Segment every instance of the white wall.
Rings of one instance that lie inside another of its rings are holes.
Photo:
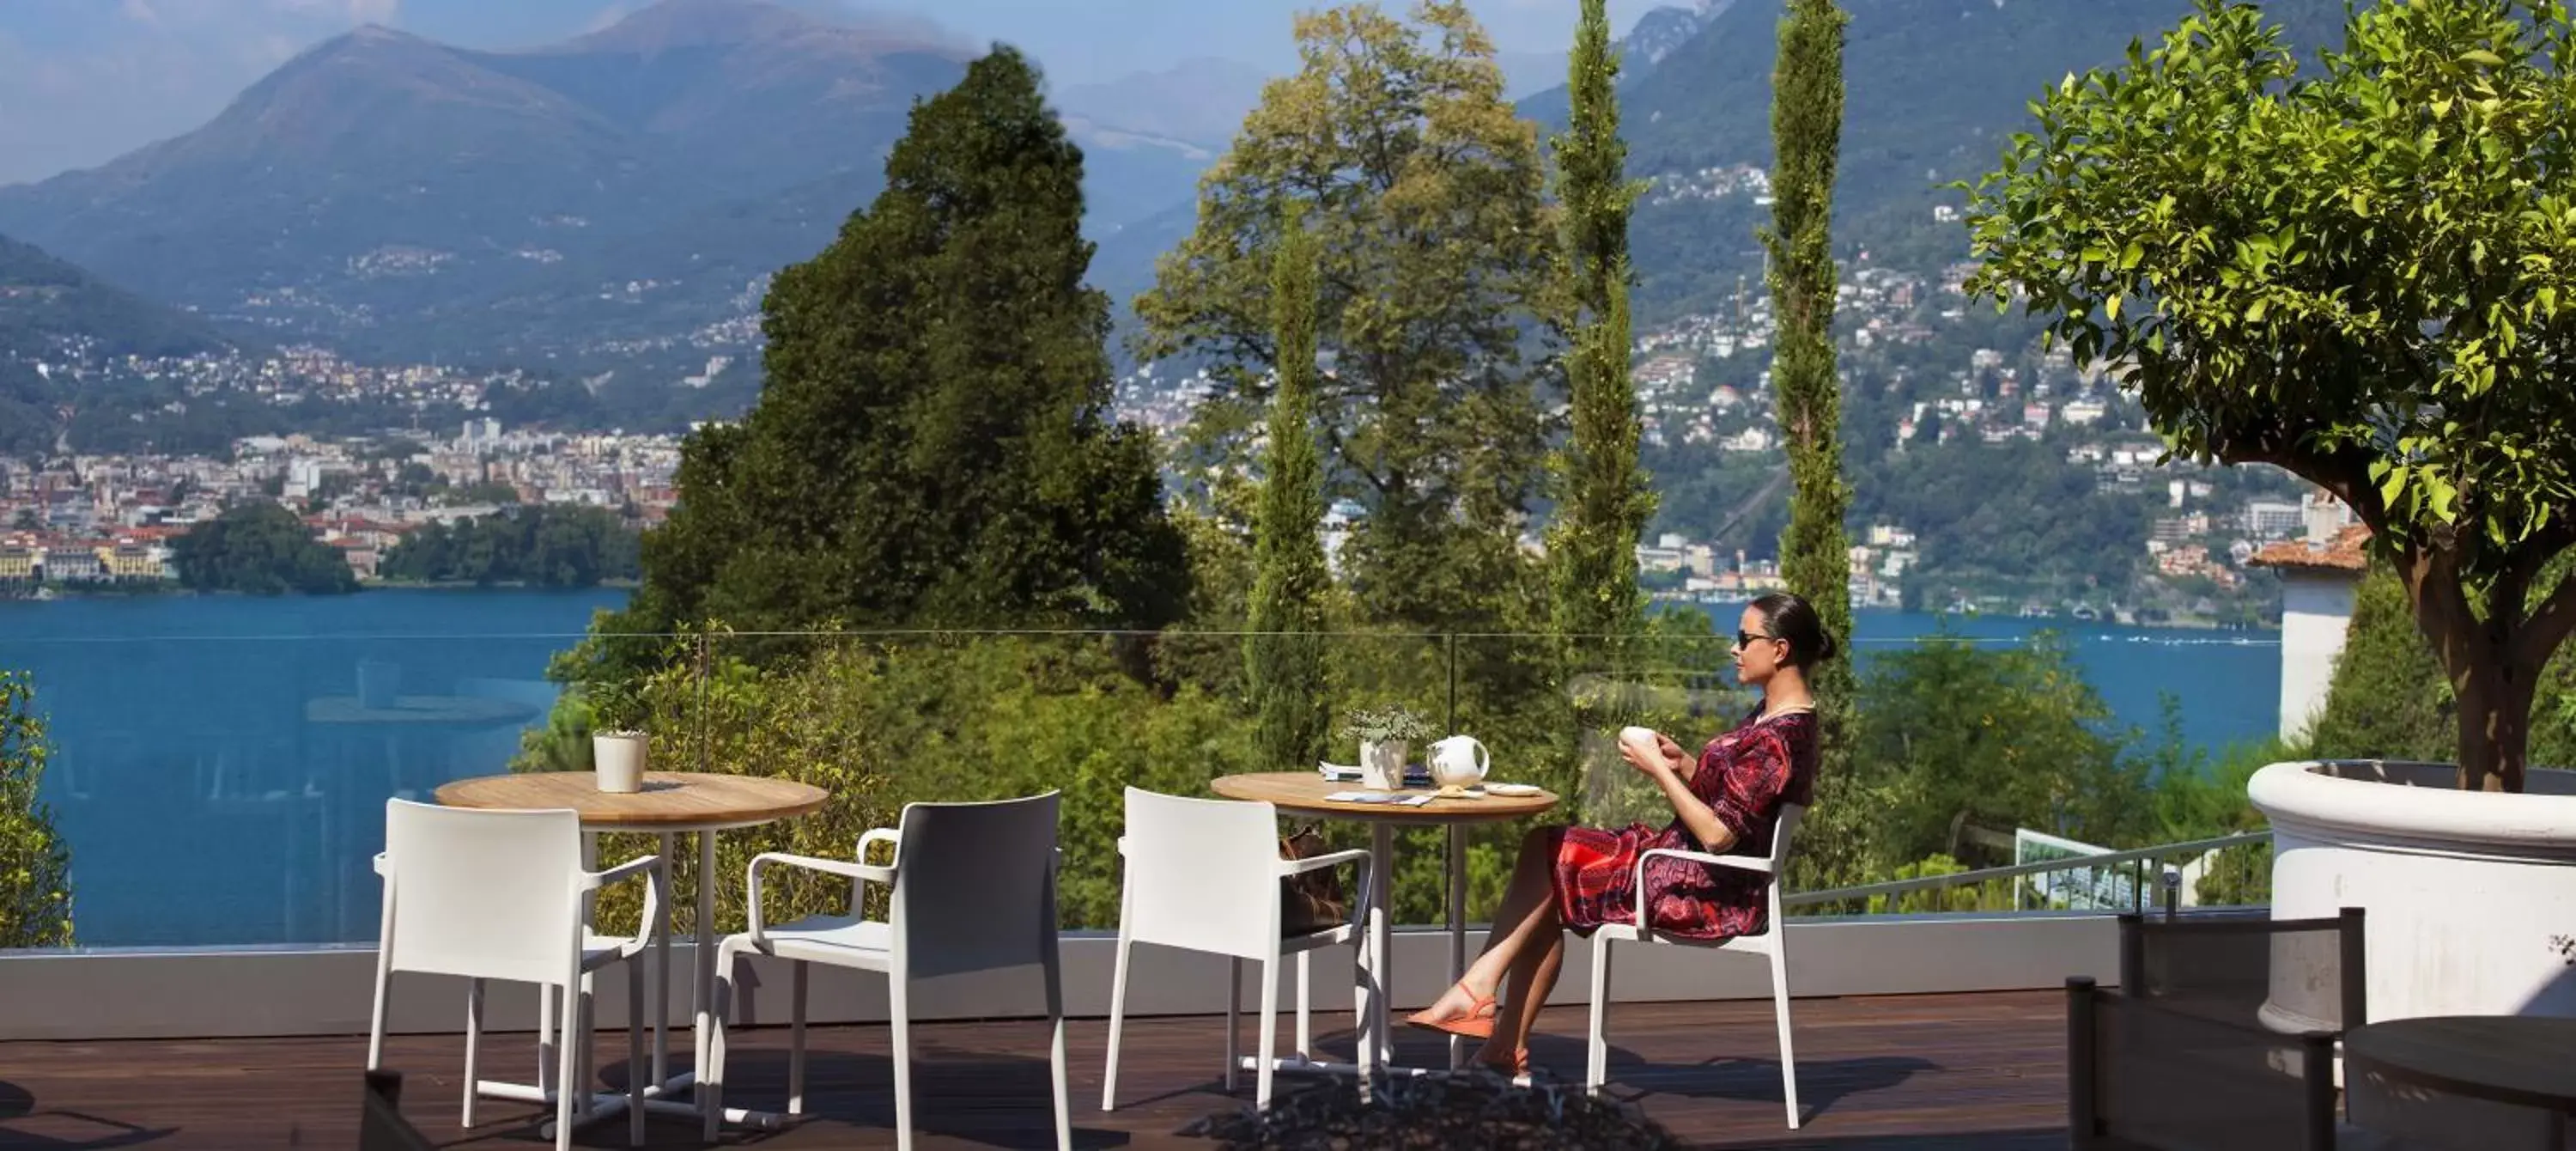
[[[2325,704],[2334,666],[2346,640],[2357,577],[2341,573],[2318,573],[2293,569],[2284,571],[2279,735],[2287,741],[2301,736]]]

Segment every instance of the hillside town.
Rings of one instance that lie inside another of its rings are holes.
[[[640,526],[660,522],[676,499],[671,481],[679,460],[679,437],[510,430],[489,418],[467,421],[453,437],[399,431],[366,438],[328,439],[302,434],[243,438],[229,461],[197,456],[65,456],[39,461],[0,456],[0,586],[22,595],[38,590],[134,587],[172,580],[172,541],[235,502],[269,499],[297,511],[320,540],[339,551],[359,580],[374,580],[383,554],[421,526],[489,516],[508,504],[550,504],[612,508]]]

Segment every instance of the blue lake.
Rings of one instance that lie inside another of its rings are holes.
[[[0,602],[0,666],[32,672],[56,751],[42,789],[72,850],[77,935],[84,946],[187,946],[371,940],[377,931],[379,888],[367,862],[382,846],[383,801],[390,794],[422,798],[444,781],[502,771],[526,727],[541,725],[556,692],[543,678],[548,659],[577,640],[594,611],[622,604],[623,590],[578,591],[374,591],[338,598],[153,597]],[[2269,637],[1992,618],[1951,621],[1952,631],[1990,643],[2020,642],[2042,626],[2056,626],[2122,723],[2155,729],[2161,691],[2180,700],[2187,739],[2212,748],[2269,734],[2277,711],[2278,650]],[[1930,616],[1863,612],[1854,648],[1860,661],[1940,626]]]

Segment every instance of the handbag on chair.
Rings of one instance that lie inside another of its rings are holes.
[[[1296,936],[1330,928],[1347,920],[1352,909],[1337,869],[1324,869],[1304,874],[1281,877],[1282,893],[1281,923],[1283,935]],[[1281,858],[1294,861],[1326,853],[1326,845],[1318,827],[1311,824],[1281,839]]]

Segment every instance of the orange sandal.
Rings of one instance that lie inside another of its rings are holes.
[[[1482,1040],[1490,1037],[1497,1008],[1495,999],[1490,996],[1479,996],[1470,990],[1471,1005],[1466,1015],[1450,1020],[1434,1022],[1425,1017],[1430,1008],[1409,1015],[1406,1021],[1409,1025],[1443,1033]],[[1462,983],[1455,986],[1462,990],[1466,989]]]

